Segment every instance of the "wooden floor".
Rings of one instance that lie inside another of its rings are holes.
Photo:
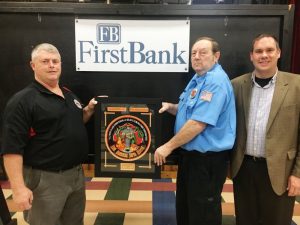
[[[160,217],[163,218],[169,218],[169,225],[176,225],[175,217],[176,171],[176,167],[173,166],[162,172],[163,179],[159,180],[143,179],[120,180],[119,187],[115,186],[115,181],[119,178],[99,178],[93,177],[94,173],[92,165],[84,165],[85,173],[87,177],[86,186],[86,190],[87,198],[85,214],[85,225],[107,225],[101,222],[100,215],[117,215],[124,214],[124,220],[121,225],[165,225],[156,221],[161,221]],[[232,189],[232,182],[228,178],[224,186],[222,194],[223,201],[222,205],[224,225],[234,225],[234,205]],[[27,225],[23,219],[22,214],[11,199],[11,190],[8,182],[0,182],[10,211],[13,215],[13,217],[18,219],[18,225]],[[110,192],[112,188],[116,188],[117,191],[123,189],[121,182],[128,182],[128,193],[119,199],[112,197],[108,198],[107,196],[111,196]],[[293,225],[300,225],[300,206],[297,200],[294,210]],[[159,206],[163,203],[163,207]],[[113,224],[118,225],[118,223]]]
[[[87,200],[86,210],[84,211],[89,212],[94,212],[115,213],[152,213],[152,201],[139,201],[117,200]],[[234,204],[232,203],[222,203],[223,215],[234,215]],[[16,206],[12,199],[8,199],[7,202],[9,209],[11,212],[15,212],[20,211]],[[297,210],[299,210],[299,207],[297,207]],[[299,212],[298,215],[300,216]]]
[[[114,207],[114,202],[105,202],[108,203],[106,206],[101,206],[97,202],[91,201],[93,202],[90,202],[88,200],[86,210],[88,212],[96,212],[94,211],[103,212],[119,212],[116,210],[120,210],[119,206],[118,208]],[[163,178],[168,178],[175,179],[177,174],[177,166],[175,165],[166,165],[162,167],[161,176]],[[131,210],[136,210],[136,212],[140,212],[141,208],[141,205],[146,206],[145,210],[147,210],[144,212],[147,212],[148,206],[150,211],[151,206],[150,202],[134,202],[133,204],[130,202],[126,201],[123,203],[119,202],[116,204],[124,204],[124,207],[128,208]],[[223,215],[234,215],[234,208],[233,195],[232,197],[231,202],[223,202],[222,205],[222,209]],[[84,169],[86,177],[93,177],[94,175],[94,165],[84,165]],[[294,209],[294,216],[300,216],[300,204],[296,201]],[[227,183],[232,183],[229,181],[227,181]]]

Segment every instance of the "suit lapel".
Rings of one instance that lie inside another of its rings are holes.
[[[288,90],[288,82],[284,75],[279,71],[277,77],[275,88],[271,105],[271,106],[267,127],[266,131],[267,133],[272,124],[282,104]]]
[[[251,94],[252,82],[251,78],[251,74],[248,75],[250,76],[246,76],[242,87],[242,91],[243,105],[245,115],[246,130],[248,130],[248,119],[250,104]]]

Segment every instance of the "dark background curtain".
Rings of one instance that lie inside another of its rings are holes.
[[[290,0],[291,5],[292,4],[295,4],[294,25],[293,47],[292,54],[292,61],[291,70],[292,72],[300,74],[300,1],[298,0]]]

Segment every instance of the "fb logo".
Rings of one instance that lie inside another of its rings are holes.
[[[121,28],[120,24],[97,24],[97,40],[99,44],[119,44],[121,41]]]

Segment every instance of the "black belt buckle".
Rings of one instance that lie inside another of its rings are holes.
[[[261,161],[261,157],[252,156],[253,160],[256,161]]]
[[[267,160],[263,157],[259,157],[250,155],[245,155],[245,157],[252,160],[253,161],[257,162],[261,162]]]

